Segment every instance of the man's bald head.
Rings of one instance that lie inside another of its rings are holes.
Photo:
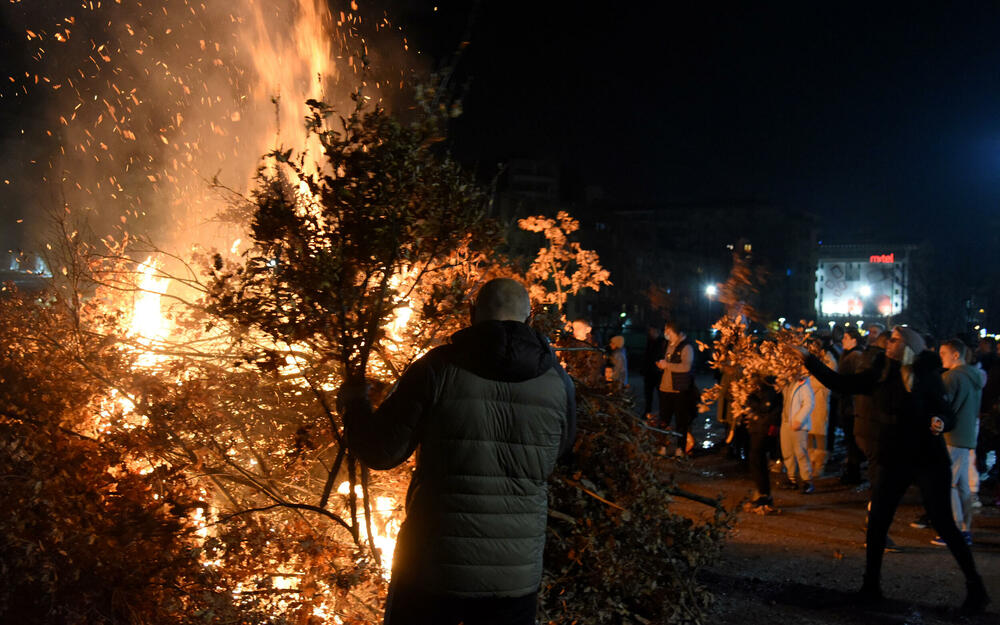
[[[503,321],[508,320],[526,322],[531,313],[530,299],[526,290],[519,282],[508,278],[498,278],[488,282],[481,287],[477,295],[473,309],[473,323],[491,320]]]

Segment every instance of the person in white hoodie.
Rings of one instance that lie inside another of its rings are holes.
[[[807,446],[812,414],[815,403],[815,397],[806,372],[802,371],[800,375],[788,384],[783,391],[782,424],[780,430],[780,441],[783,459],[789,482],[796,486],[800,485],[804,494],[814,493],[812,470]]]
[[[809,382],[814,394],[814,408],[811,415],[807,440],[808,456],[812,464],[812,471],[817,477],[822,476],[825,471],[828,454],[827,436],[830,414],[831,392],[816,378],[810,375]],[[821,349],[823,363],[833,371],[837,371],[838,366],[833,354],[825,349]],[[817,347],[822,346],[817,340]]]

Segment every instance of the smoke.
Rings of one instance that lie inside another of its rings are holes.
[[[16,113],[24,134],[4,137],[4,179],[9,179],[3,222],[24,220],[21,246],[45,236],[43,214],[64,211],[86,220],[96,238],[126,232],[147,236],[159,247],[184,257],[193,245],[229,250],[241,227],[217,219],[228,199],[213,181],[236,193],[246,194],[263,154],[278,147],[300,150],[306,146],[304,123],[306,98],[318,98],[349,111],[351,93],[363,84],[366,94],[377,99],[400,90],[402,70],[385,67],[362,75],[363,59],[373,56],[368,44],[377,40],[387,51],[374,56],[398,62],[402,36],[391,30],[385,17],[366,18],[350,5],[331,11],[325,0],[237,0],[205,3],[182,0],[104,2],[85,3],[36,2],[9,5],[2,10],[5,23],[24,40],[24,67],[14,70],[0,94],[6,112],[13,102],[32,114]]]

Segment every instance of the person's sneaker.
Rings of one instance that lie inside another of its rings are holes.
[[[860,473],[855,471],[845,471],[839,478],[840,483],[846,485],[858,485],[862,483],[862,479]]]
[[[865,583],[855,594],[856,603],[863,606],[872,606],[877,605],[883,601],[884,597],[879,586]]]
[[[981,614],[985,612],[986,606],[990,603],[990,599],[986,592],[986,590],[981,578],[977,578],[975,581],[967,582],[967,595],[961,607],[961,614],[965,616],[971,616]]]
[[[927,529],[930,525],[929,517],[925,514],[920,516],[909,524],[911,527],[921,529]]]
[[[979,509],[983,507],[981,502],[977,493],[973,493],[971,496],[971,507],[974,509]]]
[[[815,488],[812,482],[804,482],[802,486],[802,494],[812,494],[815,492]]]
[[[971,532],[965,531],[960,532],[967,546],[972,546],[972,539]],[[947,544],[940,536],[936,536],[935,538],[930,541],[931,544],[937,546],[947,546]]]
[[[884,552],[900,552],[901,549],[890,536],[887,536],[884,548]],[[864,546],[867,547],[867,542],[865,542]]]
[[[773,505],[773,498],[768,495],[760,495],[750,502],[752,506],[769,505]]]
[[[798,490],[799,486],[796,480],[788,479],[779,484],[781,488],[788,490]]]

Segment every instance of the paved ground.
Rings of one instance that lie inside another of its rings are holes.
[[[933,530],[911,528],[908,523],[921,513],[917,491],[909,492],[890,532],[901,551],[886,553],[883,572],[884,591],[889,601],[877,610],[863,610],[852,605],[850,594],[859,586],[864,561],[863,528],[867,490],[842,486],[834,476],[817,481],[818,493],[811,495],[779,490],[775,492],[779,515],[762,516],[741,512],[736,530],[725,546],[720,562],[703,573],[701,579],[718,597],[708,623],[897,623],[926,624],[960,622],[952,609],[964,599],[964,581],[948,550],[930,545]],[[704,495],[723,495],[728,505],[737,505],[752,489],[748,476],[740,472],[736,462],[715,454],[677,463],[677,479],[685,489]],[[1000,601],[1000,509],[988,505],[974,518],[974,556],[993,598]],[[964,622],[1000,624],[1000,611],[995,603],[986,616]],[[705,514],[703,506],[679,501],[677,508],[691,515]]]
[[[940,623],[1000,624],[1000,509],[986,505],[974,518],[974,555],[994,602],[986,615],[972,619],[960,619],[954,608],[961,603],[965,593],[963,578],[947,549],[932,546],[933,530],[910,528],[909,523],[920,515],[919,493],[912,489],[905,498],[890,533],[901,551],[886,554],[883,571],[884,589],[888,601],[877,609],[863,609],[853,604],[851,594],[860,584],[864,560],[864,522],[867,487],[844,487],[833,475],[817,480],[817,494],[809,495],[777,489],[773,492],[781,514],[764,516],[741,512],[736,530],[728,541],[717,564],[702,572],[701,579],[717,597],[706,622],[744,625],[794,623],[934,625]],[[678,482],[685,489],[706,496],[722,495],[728,506],[738,506],[753,489],[748,474],[724,454],[706,450],[693,459],[673,461]],[[709,414],[695,428],[700,441],[718,442],[721,432]],[[679,499],[675,509],[691,516],[708,514],[706,506]]]

